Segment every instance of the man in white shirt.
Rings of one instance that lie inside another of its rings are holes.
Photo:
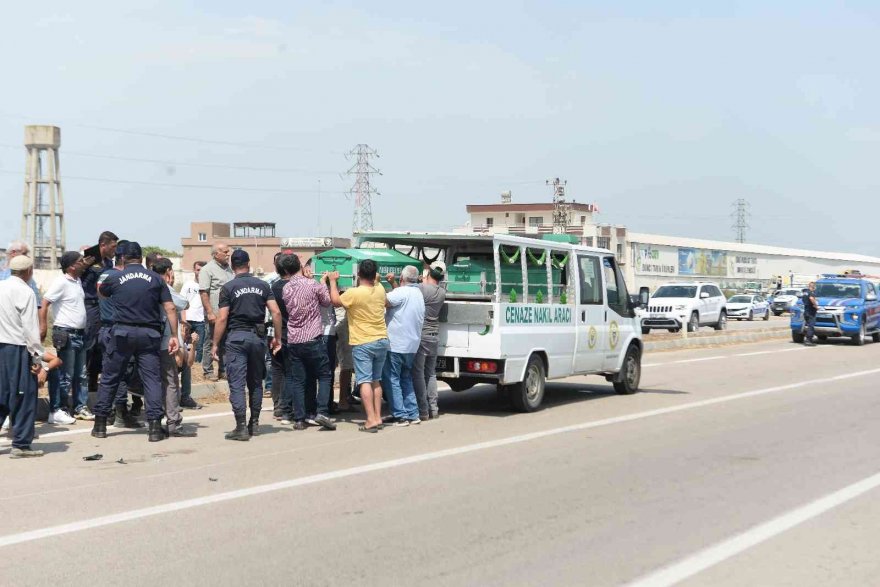
[[[33,290],[27,285],[33,274],[32,262],[27,256],[21,255],[9,261],[10,277],[0,282],[0,425],[11,418],[13,435],[11,458],[43,457],[43,451],[32,449],[37,400],[37,378],[34,372],[39,372],[42,381],[45,376],[39,362],[44,353],[39,332],[36,301]]]
[[[179,294],[189,303],[188,307],[183,313],[181,321],[189,324],[191,331],[198,335],[195,344],[195,362],[200,364],[203,360],[203,348],[205,336],[205,318],[204,307],[200,296],[199,281],[200,272],[206,262],[198,261],[193,264],[194,280],[184,283]],[[191,381],[189,377],[181,377],[181,394],[180,407],[185,408],[196,409],[201,407],[191,396]]]
[[[84,294],[80,277],[86,266],[80,253],[73,251],[62,254],[61,263],[62,275],[55,279],[44,296],[43,303],[40,309],[40,328],[45,328],[48,314],[51,308],[53,318],[52,341],[58,357],[63,361],[58,382],[49,386],[50,400],[49,422],[57,424],[69,424],[73,422],[68,412],[68,396],[73,395],[73,415],[75,419],[93,421],[94,417],[88,408],[88,388],[82,385],[82,375],[86,360],[85,333],[87,318]],[[45,336],[45,330],[40,335]]]

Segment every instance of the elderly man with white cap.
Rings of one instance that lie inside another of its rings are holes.
[[[27,256],[18,255],[9,262],[10,277],[0,283],[0,423],[10,418],[12,422],[13,436],[11,458],[43,457],[43,451],[30,448],[34,435],[34,424],[36,413],[38,380],[36,373],[43,370],[40,361],[44,353],[37,315],[37,305],[33,290],[27,285],[33,274],[33,263]]]

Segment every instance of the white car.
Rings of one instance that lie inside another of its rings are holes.
[[[685,326],[688,332],[694,332],[701,326],[711,326],[718,330],[725,330],[727,322],[727,300],[716,283],[672,283],[663,285],[656,290],[651,298],[641,324],[643,334],[648,334],[651,329],[666,329],[673,333],[678,331]]]
[[[796,288],[786,288],[788,289],[783,289],[774,295],[773,301],[771,309],[774,315],[779,316],[786,312],[791,312],[792,309],[798,302],[802,293],[802,289]]]
[[[752,321],[756,318],[761,318],[766,321],[769,320],[771,311],[768,302],[761,295],[745,294],[735,295],[728,299],[727,304],[727,314],[729,319],[743,320],[745,319]]]

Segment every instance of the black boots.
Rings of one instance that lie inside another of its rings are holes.
[[[93,428],[91,434],[93,437],[102,439],[107,437],[106,425],[107,423],[107,416],[95,416]]]
[[[252,416],[249,421],[247,428],[250,436],[255,436],[259,435],[259,416]]]
[[[115,406],[115,420],[113,426],[117,428],[123,428],[136,429],[143,428],[144,425],[135,417],[130,414],[126,406],[120,404]]]
[[[228,440],[247,441],[250,439],[250,435],[246,421],[246,415],[235,415],[236,426],[234,430],[226,433],[225,438]]]
[[[148,438],[149,442],[155,442],[165,440],[166,436],[161,424],[160,420],[148,420]]]

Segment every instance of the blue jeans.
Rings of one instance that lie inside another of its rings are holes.
[[[63,364],[60,369],[57,384],[49,386],[51,412],[60,409],[69,409],[68,402],[71,395],[73,399],[73,414],[87,406],[88,398],[88,388],[83,384],[82,377],[86,358],[85,339],[83,334],[58,328],[53,330],[53,344],[56,349],[57,356],[62,360]]]
[[[412,369],[416,353],[397,353],[392,351],[388,354],[388,358],[385,363],[382,383],[383,389],[388,389],[391,400],[391,408],[393,416],[399,419],[415,420],[420,416],[414,388]]]
[[[194,364],[198,364],[202,362],[203,358],[203,351],[205,335],[206,334],[204,321],[199,322],[195,321],[187,321],[193,331],[197,333],[199,338],[198,342],[196,344],[196,352]]]
[[[815,330],[816,314],[810,314],[804,313],[804,332],[806,342],[812,342],[814,338],[815,334]]]
[[[330,385],[331,374],[325,345],[320,337],[307,343],[288,344],[284,346],[285,360],[285,382],[281,391],[288,397],[287,404],[292,399],[294,419],[298,421],[305,420],[307,416],[306,409],[306,390],[308,381],[317,379],[318,383],[317,403],[316,410],[318,415],[328,416],[328,403],[331,390]]]
[[[352,346],[352,356],[354,364],[356,380],[356,386],[374,381],[381,381],[383,376],[383,370],[390,347],[391,346],[387,338],[368,343]]]

